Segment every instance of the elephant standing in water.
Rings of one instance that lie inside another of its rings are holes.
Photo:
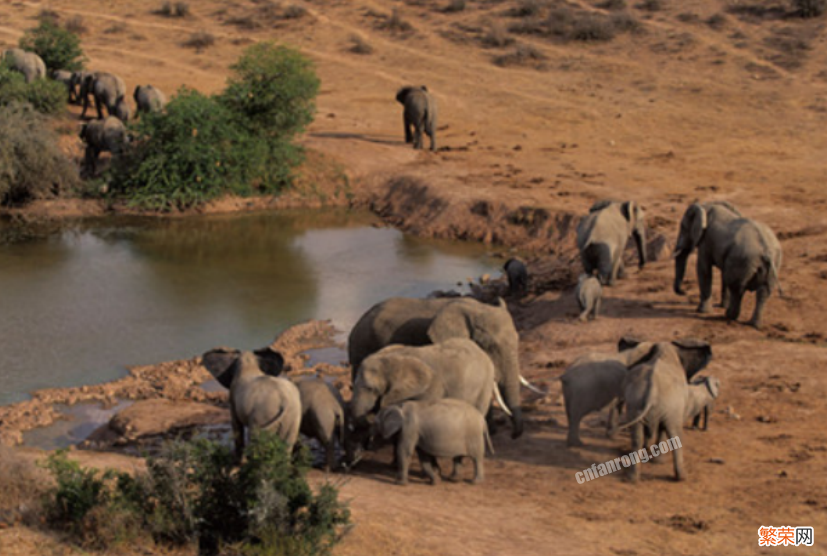
[[[639,268],[644,267],[646,260],[646,223],[643,209],[635,201],[619,202],[605,200],[596,202],[590,209],[589,213],[579,224],[577,231],[577,243],[585,273],[591,275],[596,270],[602,283],[611,286],[623,272],[623,254],[631,235],[635,240],[639,255]]]
[[[242,457],[245,443],[245,429],[254,430],[263,429],[277,434],[291,450],[299,436],[302,411],[299,389],[289,380],[275,375],[281,374],[284,364],[282,355],[268,347],[254,352],[218,348],[203,354],[202,364],[221,384],[230,390],[229,400],[237,459]]]
[[[782,263],[782,250],[776,236],[766,225],[743,217],[733,205],[722,200],[703,204],[694,203],[688,207],[682,219],[675,250],[675,269],[674,292],[682,296],[685,292],[682,287],[688,256],[698,248],[696,267],[700,293],[700,300],[697,311],[701,313],[709,313],[712,294],[712,282],[713,266],[721,269],[721,305],[726,307],[727,320],[738,320],[743,296],[746,291],[756,291],[756,305],[749,324],[757,328],[761,327],[763,308],[772,291],[779,286],[778,273]]]
[[[33,52],[29,52],[18,48],[13,48],[4,51],[4,58],[7,62],[10,68],[23,74],[26,83],[30,83],[38,79],[46,78],[46,67],[44,62],[40,56]]]
[[[505,302],[501,298],[495,307],[470,298],[416,299],[406,298],[391,298],[374,306],[360,318],[351,331],[348,342],[349,361],[355,377],[358,368],[366,357],[388,345],[397,344],[416,346],[439,343],[454,338],[470,339],[486,352],[494,366],[496,381],[504,399],[505,407],[511,414],[514,439],[523,433],[523,419],[520,404],[520,385],[524,384],[540,393],[521,376],[518,355],[518,334]]]
[[[430,138],[430,150],[435,151],[435,138],[437,111],[436,102],[425,86],[416,87],[408,86],[400,89],[396,95],[396,100],[404,106],[404,119],[405,139],[406,143],[413,143],[415,149],[423,149],[423,144],[422,136],[424,131]]]

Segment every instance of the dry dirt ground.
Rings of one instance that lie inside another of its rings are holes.
[[[521,333],[523,374],[551,391],[543,401],[527,396],[528,431],[515,442],[503,431],[495,435],[496,456],[487,461],[486,483],[425,485],[416,475],[406,488],[393,485],[384,452],[345,481],[341,493],[350,500],[357,527],[336,550],[337,554],[459,555],[775,553],[757,546],[759,525],[814,526],[816,543],[806,554],[826,553],[826,62],[825,19],[805,20],[787,15],[788,3],[756,0],[679,2],[627,2],[640,27],[609,42],[586,43],[503,31],[509,26],[548,15],[548,6],[607,15],[597,2],[531,2],[467,0],[463,11],[445,11],[448,0],[394,2],[337,0],[295,1],[308,12],[298,19],[282,19],[283,7],[268,2],[191,1],[189,18],[167,18],[151,13],[157,6],[141,1],[56,0],[51,2],[4,2],[0,7],[0,43],[12,44],[45,7],[65,18],[80,15],[87,29],[82,40],[92,68],[118,72],[131,88],[147,81],[171,93],[183,84],[208,92],[221,89],[230,64],[251,41],[270,39],[295,44],[315,60],[322,81],[317,118],[304,139],[305,145],[344,165],[356,204],[371,207],[391,223],[417,234],[476,239],[527,249],[540,269],[553,254],[571,258],[575,220],[598,198],[638,199],[646,209],[652,230],[672,243],[683,208],[694,199],[726,199],[778,232],[785,254],[781,277],[786,296],[770,299],[763,331],[724,322],[719,311],[701,317],[693,312],[698,290],[693,280],[687,299],[671,294],[672,262],[663,256],[608,290],[604,317],[588,324],[577,323],[571,290],[536,291],[510,305]],[[557,377],[575,356],[594,350],[609,350],[624,333],[652,340],[695,335],[713,343],[714,360],[705,372],[722,379],[722,394],[708,432],[686,431],[682,439],[690,477],[682,484],[671,481],[672,465],[646,464],[637,486],[611,475],[580,486],[574,472],[622,453],[627,440],[602,438],[601,417],[587,418],[582,449],[565,448],[565,419]],[[438,153],[416,152],[402,143],[401,110],[392,99],[398,86],[426,83],[439,102]],[[60,553],[64,548],[34,530],[16,526],[0,532],[2,554]],[[211,32],[216,43],[200,52],[183,45],[193,31]],[[543,56],[502,68],[492,58],[518,50]],[[373,50],[365,55],[351,51],[359,41]],[[520,6],[528,10],[526,18],[508,15]]]

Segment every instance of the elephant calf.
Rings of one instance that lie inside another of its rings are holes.
[[[686,405],[686,420],[693,419],[693,428],[698,428],[703,415],[704,420],[702,430],[707,430],[708,424],[709,413],[712,409],[715,401],[718,398],[720,390],[720,381],[714,377],[706,377],[692,382],[688,387],[688,395]]]
[[[434,99],[425,86],[408,86],[400,89],[396,95],[396,100],[404,106],[404,126],[406,143],[413,143],[415,149],[423,149],[423,144],[422,136],[424,131],[430,138],[430,150],[435,151],[435,136],[437,112],[436,104]]]
[[[110,116],[103,120],[95,120],[83,125],[79,135],[86,145],[84,160],[84,168],[90,171],[94,175],[96,171],[98,157],[103,152],[110,152],[114,155],[121,153],[128,140],[124,123],[116,117]]]
[[[218,348],[203,354],[202,364],[222,385],[229,388],[230,409],[237,458],[242,459],[245,443],[245,430],[265,430],[277,434],[286,444],[289,452],[293,447],[299,435],[302,408],[299,390],[290,380],[276,376],[283,368],[284,360],[281,354],[268,348],[253,352]]]
[[[528,272],[524,263],[518,259],[512,258],[507,261],[504,266],[504,270],[507,276],[509,287],[509,293],[513,296],[522,296],[526,294],[528,283]]]
[[[576,287],[575,294],[577,300],[582,311],[578,320],[585,321],[589,318],[593,319],[597,317],[601,307],[602,287],[599,280],[595,275],[581,274]]]
[[[438,479],[433,467],[438,467],[436,457],[453,457],[453,469],[449,480],[457,480],[459,468],[464,456],[472,457],[475,469],[473,483],[480,483],[484,477],[483,461],[486,444],[494,454],[485,420],[477,409],[462,400],[445,399],[435,402],[411,401],[385,408],[378,415],[374,425],[376,431],[386,440],[396,436],[395,454],[398,467],[398,484],[407,485],[411,455],[416,451],[424,472],[433,486]]]
[[[135,88],[133,95],[137,108],[136,113],[149,112],[161,112],[167,103],[166,97],[161,90],[151,85],[142,86],[140,85]]]
[[[300,431],[305,436],[318,440],[325,450],[326,456],[325,470],[329,472],[334,467],[335,443],[338,438],[341,449],[345,450],[347,445],[346,438],[347,424],[343,401],[338,390],[321,378],[315,378],[297,381],[296,386],[300,394],[302,413]]]

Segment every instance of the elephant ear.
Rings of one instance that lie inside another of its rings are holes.
[[[692,214],[692,218],[690,228],[690,236],[694,247],[698,246],[707,227],[707,213],[704,207],[698,203],[694,203],[688,210],[688,214]]]
[[[628,369],[632,369],[636,366],[655,360],[662,356],[664,351],[664,346],[659,343],[655,343],[648,351],[627,365]]]
[[[263,373],[272,376],[278,376],[283,372],[285,360],[283,356],[279,352],[274,350],[268,346],[254,351],[259,367]]]
[[[410,86],[406,86],[399,89],[395,97],[397,101],[402,104],[405,104],[406,99],[412,90],[414,88]]]
[[[437,313],[427,331],[427,335],[431,342],[435,344],[454,338],[471,338],[471,333],[468,315],[463,303],[458,302],[454,302],[449,304]]]
[[[236,363],[240,355],[239,350],[224,347],[220,347],[211,350],[203,354],[202,359],[202,364],[221,385],[229,389],[234,378],[236,367]]]
[[[590,213],[595,212],[602,210],[612,204],[614,201],[606,199],[600,200],[596,202],[590,207],[589,211]]]
[[[720,389],[720,382],[717,378],[713,377],[707,377],[704,382],[709,392],[713,399],[718,398]]]
[[[730,202],[725,200],[721,200],[716,203],[726,208],[737,216],[742,217],[742,215],[740,211]]]
[[[675,340],[671,343],[675,347],[682,365],[686,372],[686,376],[688,380],[708,365],[713,356],[711,346],[706,342],[701,340],[690,338]]]
[[[641,209],[639,205],[634,201],[629,201],[622,203],[621,208],[622,214],[627,221],[631,222],[636,223],[640,220],[641,216]]]
[[[401,408],[398,406],[392,406],[383,410],[381,415],[379,415],[377,420],[380,422],[379,431],[385,441],[398,433],[402,428],[404,420]]]
[[[625,351],[637,347],[643,341],[637,338],[629,336],[624,336],[619,339],[617,347],[619,352]]]
[[[385,370],[388,384],[388,389],[382,397],[380,406],[383,408],[400,403],[407,400],[419,399],[427,393],[435,379],[433,370],[421,360],[411,356],[395,356],[387,358]]]

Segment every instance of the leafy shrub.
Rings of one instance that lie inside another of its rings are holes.
[[[14,102],[28,102],[38,111],[45,114],[55,114],[64,108],[66,101],[66,89],[62,84],[48,79],[39,79],[27,84],[23,75],[11,69],[6,63],[0,62],[0,106],[4,106]]]
[[[76,33],[60,27],[53,21],[47,18],[41,20],[39,26],[26,31],[19,42],[20,48],[37,53],[43,60],[49,70],[61,69],[76,71],[83,69],[86,60],[80,45],[80,37]]]
[[[7,205],[21,204],[33,199],[48,197],[73,188],[78,184],[77,168],[59,148],[57,136],[48,127],[43,117],[37,113],[27,104],[12,102],[0,107],[0,204]],[[5,87],[0,83],[0,97]],[[0,98],[0,105],[6,104]]]

